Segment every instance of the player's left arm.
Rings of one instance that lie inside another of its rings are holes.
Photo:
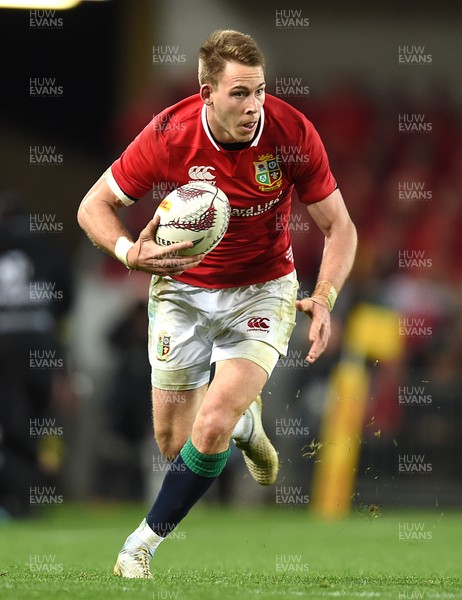
[[[325,236],[325,243],[316,288],[310,298],[305,298],[296,302],[296,308],[310,316],[312,320],[309,332],[309,338],[311,345],[307,358],[308,363],[312,363],[325,351],[331,332],[330,315],[336,296],[342,288],[352,268],[357,246],[357,236],[356,229],[351,219],[340,191],[337,189],[322,201],[308,205],[308,211],[313,219]]]

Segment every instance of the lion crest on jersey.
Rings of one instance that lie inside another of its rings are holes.
[[[282,184],[282,172],[277,158],[272,154],[258,156],[258,161],[253,163],[255,168],[255,179],[259,185],[259,189],[262,191],[272,191],[278,189]]]

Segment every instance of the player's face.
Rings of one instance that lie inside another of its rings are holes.
[[[216,86],[208,84],[202,86],[201,91],[202,96],[207,105],[207,118],[209,126],[215,138],[221,143],[245,142],[250,141],[255,134],[265,97],[265,82],[262,66],[251,67],[234,62],[228,62]]]

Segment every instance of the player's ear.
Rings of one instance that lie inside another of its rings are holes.
[[[200,95],[203,102],[207,105],[211,105],[212,103],[212,94],[213,90],[211,85],[207,83],[206,84],[202,84],[200,88]]]

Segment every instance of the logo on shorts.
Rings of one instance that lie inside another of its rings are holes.
[[[262,331],[267,332],[270,328],[270,318],[255,317],[248,320],[247,323],[248,327],[248,331]]]
[[[162,333],[158,335],[157,348],[157,360],[166,361],[170,352],[171,346],[171,336]]]

